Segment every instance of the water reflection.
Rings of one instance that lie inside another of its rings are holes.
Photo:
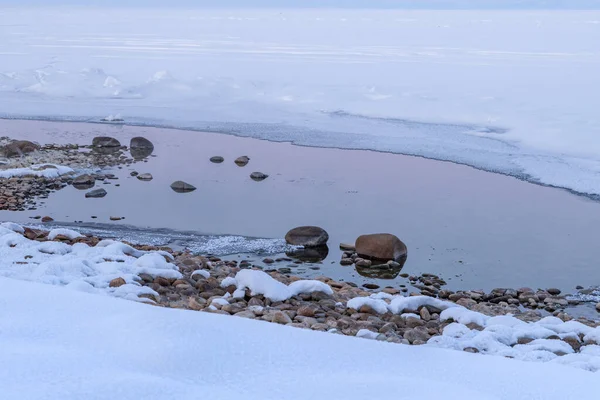
[[[328,256],[329,252],[329,247],[325,245],[323,246],[307,248],[301,248],[288,251],[286,253],[287,256],[304,262],[318,262],[324,260]]]

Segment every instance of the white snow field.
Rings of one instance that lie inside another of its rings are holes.
[[[421,346],[405,346],[303,330],[262,322],[200,312],[166,309],[29,282],[0,278],[0,344],[0,379],[2,400],[80,399],[95,400],[177,399],[182,400],[203,398],[218,399],[345,399],[384,398],[405,399],[424,398],[500,400],[541,399],[547,400],[592,399],[600,392],[598,374],[559,365],[537,364]]]
[[[0,9],[0,99],[2,116],[70,119],[99,121],[109,115],[120,115],[127,123],[163,125],[221,132],[308,145],[380,150],[454,161],[592,195],[600,195],[600,116],[598,110],[600,75],[600,11],[436,11],[297,9],[187,9],[46,7],[7,7]]]

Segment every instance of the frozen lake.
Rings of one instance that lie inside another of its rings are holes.
[[[84,8],[15,8],[0,8],[0,99],[3,116],[49,117],[92,121],[118,113],[129,123],[183,127],[316,146],[379,150],[453,161],[591,195],[600,196],[600,74],[600,11],[442,11],[243,9],[220,10]]]

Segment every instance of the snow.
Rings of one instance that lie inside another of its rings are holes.
[[[48,235],[48,239],[53,240],[59,235],[64,236],[71,240],[83,236],[78,232],[73,230],[61,228],[59,229],[54,229],[50,231]]]
[[[49,241],[43,242],[28,239],[21,234],[23,227],[12,223],[3,223],[0,227],[0,276],[23,280],[39,282],[56,285],[65,285],[71,289],[84,292],[101,293],[138,301],[149,301],[138,298],[139,294],[159,295],[149,288],[141,286],[137,281],[139,273],[147,273],[151,275],[177,279],[182,276],[176,266],[166,261],[164,252],[147,252],[139,251],[126,244],[109,240],[102,241],[96,247],[91,247],[84,243],[69,244]],[[49,237],[64,235],[71,238],[76,238],[81,236],[77,231],[56,228],[49,233]],[[109,288],[110,281],[119,277],[124,278],[127,284],[117,288]]]
[[[0,278],[0,341],[3,345],[0,360],[0,378],[3,400],[65,399],[130,400],[198,399],[198,392],[210,399],[277,399],[336,398],[353,399],[399,397],[405,399],[422,397],[425,389],[427,398],[505,400],[525,400],[530,399],[561,400],[593,398],[600,390],[599,374],[551,363],[532,365],[517,360],[477,355],[420,346],[405,346],[298,329],[245,319],[200,312],[161,308],[39,284]],[[203,360],[204,367],[198,371],[198,360]],[[257,379],[258,372],[269,379]]]
[[[333,291],[330,286],[322,282],[314,280],[301,280],[292,283],[288,286],[276,280],[266,273],[262,271],[256,270],[245,269],[238,272],[235,277],[235,283],[237,289],[234,293],[233,297],[243,297],[244,289],[249,289],[253,295],[261,294],[273,301],[282,301],[303,293],[322,292],[331,295]],[[233,284],[231,280],[226,283]]]
[[[360,329],[356,334],[355,336],[357,337],[369,339],[378,339],[376,338],[380,335],[378,333],[365,329]]]
[[[2,9],[1,19],[12,22],[0,32],[0,97],[5,115],[99,121],[109,115],[125,115],[128,123],[166,125],[317,146],[360,148],[416,155],[457,162],[591,194],[600,194],[600,120],[596,107],[596,93],[588,88],[599,86],[600,42],[600,10],[572,11],[439,11],[316,9],[231,9],[140,8],[128,13],[119,8],[15,7]]]
[[[0,170],[0,178],[10,178],[17,177],[32,176],[50,178],[56,178],[60,176],[74,172],[70,167],[63,166],[52,164],[40,164],[38,165],[33,165],[28,168],[16,168],[10,169]]]
[[[367,297],[358,297],[352,299],[347,302],[347,307],[352,309],[358,310],[365,305],[371,307],[376,313],[381,314],[385,314],[388,310],[388,305],[382,300],[375,299]]]
[[[207,279],[210,277],[210,273],[208,271],[204,270],[196,270],[192,272],[191,277],[193,278],[195,275],[199,275],[206,279]]]
[[[12,231],[20,233],[24,233],[25,230],[24,229],[22,226],[12,222],[4,222],[0,224],[0,227],[5,228]]]
[[[439,309],[444,310],[450,307],[457,307],[457,305],[453,303],[446,301],[441,300],[426,296],[412,296],[406,297],[400,296],[396,296],[391,302],[389,308],[391,312],[397,314],[401,314],[405,310],[417,310],[423,306],[431,306]]]

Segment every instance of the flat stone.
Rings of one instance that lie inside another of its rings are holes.
[[[220,156],[214,156],[210,158],[210,161],[213,163],[220,163],[224,162],[224,157]]]
[[[139,174],[137,177],[138,180],[145,181],[150,181],[154,178],[153,177],[150,173],[142,173],[144,174]]]
[[[105,189],[101,188],[97,189],[95,189],[88,192],[85,195],[86,198],[101,198],[106,196],[107,195],[107,191]]]

